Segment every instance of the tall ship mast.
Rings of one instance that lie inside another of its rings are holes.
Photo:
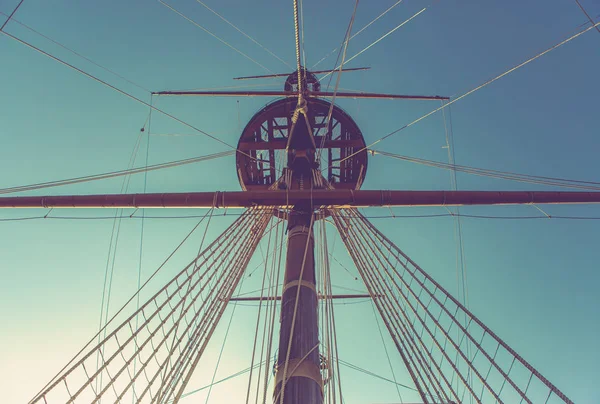
[[[68,345],[56,370],[32,371],[31,381],[43,377],[44,383],[25,382],[29,403],[119,402],[162,403],[194,401],[311,404],[390,401],[429,403],[573,403],[595,397],[556,376],[568,373],[554,351],[547,348],[544,360],[532,359],[518,346],[526,331],[517,330],[501,305],[474,303],[489,300],[468,286],[466,246],[479,241],[465,236],[465,220],[512,221],[538,220],[594,223],[593,209],[600,201],[600,183],[567,175],[529,173],[457,164],[451,106],[475,97],[510,75],[598,30],[598,24],[578,1],[578,17],[587,19],[575,32],[460,93],[396,92],[393,82],[382,91],[350,90],[340,86],[341,77],[374,77],[370,68],[347,64],[434,6],[417,9],[351,57],[349,50],[356,36],[403,3],[393,2],[357,30],[358,1],[352,6],[342,43],[329,54],[338,55],[334,67],[327,69],[307,66],[304,23],[311,20],[301,1],[293,0],[285,7],[295,62],[289,64],[213,8],[199,0],[195,3],[287,65],[286,70],[235,77],[236,83],[278,82],[280,89],[239,87],[152,91],[20,21],[29,12],[27,2],[18,2],[2,23],[2,36],[33,58],[41,54],[56,68],[74,71],[84,82],[106,88],[143,109],[143,122],[126,169],[2,187],[0,203],[8,227],[30,221],[96,221],[111,225],[108,255],[104,254],[104,271],[94,271],[95,287],[83,286],[71,271],[64,274],[70,301],[89,305],[89,300],[77,294],[102,286],[100,319],[93,324],[73,318],[68,330],[78,335],[80,350]],[[572,279],[595,279],[586,271],[579,277],[562,273],[539,275],[581,287],[566,294],[587,296],[583,314],[569,320],[555,307],[536,312],[526,321],[577,321],[569,342],[586,338],[599,325],[590,317],[598,298]],[[402,155],[392,140],[438,117],[444,134],[440,149],[447,161]],[[507,288],[497,271],[474,275],[478,285],[496,280],[506,301],[520,295],[523,312],[541,291],[523,290],[524,274],[532,263],[513,269],[516,259],[492,266],[521,277]],[[409,226],[404,219],[445,218],[453,240],[442,248],[446,253],[455,248],[451,265],[439,265],[446,257],[431,243],[416,249],[422,228]],[[192,120],[194,103],[203,103],[202,118],[219,117],[214,106],[235,100],[238,121],[221,127],[236,128],[236,139],[218,134]],[[450,171],[448,186],[421,186],[427,175],[411,180],[412,171],[399,171],[392,165],[373,167],[379,158]],[[159,0],[158,9],[202,31],[267,71],[263,64],[192,18],[190,10]],[[197,136],[204,153],[190,158],[166,160],[165,139]],[[408,111],[416,117],[374,136],[371,124],[391,108]],[[520,182],[519,187],[459,186],[457,174]],[[162,172],[181,170],[195,163],[202,164],[200,188],[187,174],[177,185],[164,180]],[[174,225],[179,218],[193,224],[176,242],[168,242],[174,230],[152,231],[153,220],[167,220]],[[73,253],[91,254],[93,250],[78,249],[70,234],[54,232],[47,245],[68,245]],[[24,263],[37,258],[23,253],[22,230],[14,230],[15,252],[7,252],[7,263],[18,252]],[[26,35],[42,36],[61,52],[39,45]],[[532,243],[524,249],[535,250],[540,242],[515,233],[513,238]],[[236,179],[238,189],[220,188],[221,178]],[[119,193],[101,187],[99,180],[121,184]],[[248,97],[259,108],[241,113],[241,106]],[[555,335],[540,339],[540,345],[557,347]],[[137,271],[119,274],[117,259]],[[118,279],[136,283],[135,289],[118,287]],[[63,292],[41,286],[43,297]],[[385,383],[391,392],[379,391],[372,379]],[[115,85],[103,75],[117,76],[126,86]],[[162,152],[158,163],[150,162],[150,151]],[[494,209],[513,209],[509,215],[489,214]],[[373,365],[370,370],[354,362],[353,356]],[[85,69],[61,51],[94,67]],[[48,258],[47,267],[56,268],[59,258]],[[519,208],[534,211],[535,215],[514,214]],[[130,90],[132,86],[146,92],[147,99]],[[40,273],[30,278],[35,286],[43,279]],[[176,114],[166,103],[172,103],[185,112]],[[57,327],[39,323],[47,333]],[[497,248],[491,240],[485,251]],[[150,148],[152,135],[159,144]],[[476,147],[474,154],[488,153]]]

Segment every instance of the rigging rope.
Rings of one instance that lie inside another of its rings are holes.
[[[533,175],[511,172],[487,169],[461,165],[452,164],[412,157],[392,153],[379,150],[369,149],[375,155],[380,155],[400,160],[447,170],[481,176],[534,184],[553,186],[586,190],[600,191],[600,182],[586,181],[554,177]]]
[[[469,307],[468,300],[468,288],[464,246],[463,240],[462,225],[460,214],[460,207],[456,206],[453,213],[458,214],[455,219],[456,259],[457,292],[460,300],[461,296],[461,287],[462,289],[462,302],[465,307]],[[445,109],[441,110],[444,124],[444,129],[448,159],[449,165],[455,165],[455,157],[454,138],[451,114],[451,109],[448,107],[448,114],[449,122],[447,122],[446,113]],[[456,170],[452,170],[450,174],[452,191],[458,190]],[[471,344],[467,342],[467,356],[470,355]],[[469,369],[467,378],[472,383],[472,376]],[[464,325],[468,327],[466,316],[464,319]],[[441,104],[443,105],[445,101],[442,99]],[[472,397],[470,397],[471,401],[472,404]]]
[[[540,402],[531,399],[541,392],[549,397],[553,395],[566,403],[573,403],[567,397],[484,324],[471,312],[363,217],[351,218],[344,214],[353,210],[355,214],[360,215],[356,209],[338,211],[332,217],[340,231],[347,248],[370,292],[374,289],[382,298],[375,300],[392,337],[402,336],[417,359],[425,355],[431,359],[425,361],[426,366],[415,367],[409,354],[404,361],[418,389],[422,382],[424,389],[429,390],[424,378],[429,378],[429,374],[433,376],[429,385],[434,390],[440,390],[445,398],[450,393],[458,402],[465,401],[459,397],[445,375],[457,375],[471,396],[479,403],[488,401],[513,402],[516,395],[527,403]],[[473,344],[475,351],[472,355],[464,353],[463,340]],[[463,373],[470,370],[476,378],[471,385]],[[421,344],[423,350],[416,345],[411,348],[411,335],[418,335],[417,341]],[[452,336],[454,327],[459,327],[461,339]],[[464,313],[469,319],[465,327],[459,319]],[[528,391],[533,377],[536,386],[534,391]],[[450,357],[456,352],[460,355],[458,363]],[[529,378],[526,386],[523,382],[523,370]],[[495,371],[490,381],[490,372],[484,375],[486,368]],[[402,356],[405,351],[404,347],[397,346]],[[431,341],[431,349],[426,349],[426,341]],[[476,394],[477,384],[483,393]],[[519,369],[510,373],[516,363]],[[498,386],[497,379],[503,380],[502,386]],[[442,388],[440,377],[448,389]],[[397,299],[406,304],[405,310]],[[426,401],[427,392],[422,398]],[[511,391],[504,391],[504,387]]]
[[[141,286],[142,273],[143,251],[145,212],[146,209],[141,209],[142,213],[140,235],[139,256],[137,290],[139,290]],[[146,170],[144,173],[143,194],[147,192],[147,179],[148,171],[147,171],[149,159],[150,140],[151,128],[151,119],[152,111],[150,108],[147,121],[147,136],[145,160],[145,166]],[[132,404],[133,404],[136,396],[135,389],[135,383],[132,387]],[[140,301],[140,295],[138,294],[136,301],[136,311],[139,311]],[[136,373],[137,363],[137,357],[135,358],[133,372]],[[135,327],[138,328],[139,324],[139,317],[136,315],[136,320]],[[150,104],[153,104],[153,96],[151,93],[150,100]],[[137,345],[137,339],[133,342]],[[208,230],[208,224],[206,228]]]
[[[600,26],[600,22],[599,22],[572,35],[566,39],[529,58],[523,62],[492,78],[452,100],[422,116],[380,138],[368,145],[338,161],[340,163],[355,156],[363,151],[371,148],[375,145],[400,132],[410,127],[462,99],[472,94],[494,82],[528,64],[546,54],[554,50],[593,29]],[[323,171],[329,168],[330,167],[323,169]]]
[[[5,194],[28,191],[87,182],[112,178],[122,176],[128,176],[134,174],[145,173],[152,171],[195,163],[232,155],[234,154],[234,151],[226,151],[208,155],[161,163],[153,165],[92,175],[71,178],[67,179],[51,181],[32,184],[5,188],[0,188],[0,194]]]
[[[234,268],[239,271],[235,278],[232,278],[231,286],[228,292],[224,293],[220,296],[215,296],[212,303],[216,307],[221,303],[221,307],[217,315],[217,320],[223,313],[229,300],[235,289],[237,284],[243,276],[244,271],[250,259],[256,248],[256,246],[262,237],[266,226],[271,217],[271,213],[269,209],[263,209],[261,217],[254,224],[250,223],[242,227],[249,227],[251,235],[252,243],[242,242],[242,244],[237,244],[237,248],[235,246],[230,248],[229,251],[235,251],[235,255],[239,255],[234,264]],[[216,321],[212,321],[212,325],[192,365],[185,368],[190,370],[187,374],[186,378],[177,394],[176,400],[182,394],[184,389],[192,374],[193,369],[195,368],[209,340],[217,325]],[[196,351],[199,344],[191,345],[191,350]],[[211,290],[218,289],[216,282],[215,285]],[[241,252],[236,249],[241,246]],[[255,227],[260,225],[260,230]],[[234,244],[238,242],[234,239]],[[181,375],[184,375],[182,370]]]
[[[327,244],[323,231],[324,229],[324,221],[321,221],[318,231],[315,235],[315,248],[316,252],[315,269],[316,274],[315,281],[317,288],[317,296],[321,298],[317,307],[319,311],[318,317],[321,321],[318,331],[321,344],[319,351],[323,357],[321,367],[321,375],[324,386],[324,398],[327,397],[328,403],[335,402],[335,378],[332,367],[332,347],[331,326],[329,306],[331,294],[329,292],[327,276],[328,268],[327,256],[325,251]],[[323,374],[324,369],[326,373],[324,377]]]
[[[288,67],[292,68],[292,66],[284,60],[275,54],[252,37],[243,31],[224,17],[220,14],[208,6],[200,0],[195,0],[200,4],[206,8],[236,30],[250,40],[263,49],[278,60],[283,63]]]
[[[414,324],[410,322],[405,312],[405,307],[402,306],[392,291],[389,284],[382,283],[376,290],[381,295],[389,292],[394,302],[386,301],[387,305],[393,316],[392,321],[400,325],[401,332],[408,337],[405,341],[408,348],[407,354],[424,386],[428,396],[441,398],[443,397],[447,401],[451,400],[444,391],[440,380],[435,375],[431,365],[433,358],[430,352],[426,352],[427,356],[424,355],[425,345],[421,336],[419,336]],[[370,274],[371,279],[381,279],[383,273],[384,265],[381,258],[383,254],[381,243],[369,237],[365,237],[365,233],[361,229],[357,229],[363,242],[358,244],[365,253],[365,248],[363,243],[374,243],[369,246],[371,251],[376,251],[381,255],[368,259],[372,266]],[[402,318],[396,315],[393,308],[389,303],[395,303],[397,307],[401,307]]]
[[[382,281],[385,276],[379,268],[383,269],[388,276],[390,271],[382,261],[387,261],[381,250],[368,232],[362,227],[361,218],[352,225],[346,224],[346,233],[350,236],[347,240],[349,249],[369,289],[375,289],[376,294],[385,298],[374,300],[395,342],[415,385],[419,391],[422,399],[427,403],[427,396],[433,397],[430,387],[434,390],[437,397],[441,388],[445,399],[449,400],[433,370],[429,367],[423,365],[424,358],[423,353],[412,336],[417,335],[414,322],[410,321],[405,310],[400,305],[387,282]],[[425,349],[423,334],[416,338],[437,368],[455,399],[460,402],[460,400],[437,363],[433,359],[429,351]],[[441,352],[459,376],[466,387],[470,388],[462,375],[451,360],[445,350],[440,347]],[[433,337],[430,330],[421,318],[411,302],[405,298],[404,300],[414,314],[420,320],[423,327]],[[390,286],[395,286],[401,297],[406,295],[392,277]],[[427,310],[428,305],[426,306],[419,300],[420,294],[416,298],[418,303]],[[379,265],[373,263],[373,259],[379,260]],[[405,285],[411,293],[410,285]],[[403,317],[400,317],[395,313],[400,313]],[[399,279],[405,284],[404,278]],[[437,387],[432,381],[438,382]],[[436,339],[432,340],[439,345]]]
[[[299,0],[299,4],[300,18],[301,23],[300,27],[301,31],[301,46],[303,63],[301,64],[306,67],[306,56],[305,52],[304,33],[304,19],[303,4],[303,0]],[[303,73],[304,75],[304,80],[306,81],[307,74],[306,69],[305,69]]]
[[[265,282],[267,277],[268,271],[267,272],[268,261],[266,257],[264,260],[264,269],[262,279],[261,292],[259,300],[258,312],[257,317],[254,338],[250,367],[251,367],[248,383],[247,393],[246,398],[246,404],[248,404],[250,399],[251,388],[252,380],[252,369],[254,365],[255,356],[256,352],[256,347],[258,342],[258,338],[262,308],[264,298]],[[271,244],[272,230],[267,233],[269,233],[267,245],[267,252],[269,252]],[[260,375],[258,381],[260,384]],[[263,346],[261,343],[261,347]],[[267,302],[268,305],[268,299]],[[264,338],[264,332],[263,335]],[[262,363],[262,357],[261,360]]]
[[[127,97],[173,120],[226,146],[236,152],[244,155],[255,161],[256,158],[247,153],[212,135],[202,130],[163,110],[151,105],[137,97],[89,73],[45,51],[5,31],[0,31],[1,33],[14,40],[69,68]]]
[[[553,215],[544,214],[537,216],[501,216],[466,214],[460,213],[460,218],[500,220],[527,220],[542,219],[546,220],[550,219],[569,220],[600,220],[600,216],[575,216]],[[84,216],[80,217],[74,216],[44,216],[33,216],[10,218],[0,218],[0,222],[15,222],[35,220],[114,220],[114,216]],[[435,218],[448,218],[458,216],[454,213],[443,213],[439,214],[400,215],[395,214],[374,216],[373,215],[365,216],[368,219],[412,219]],[[202,217],[201,215],[186,215],[182,216],[145,216],[145,220],[163,220],[186,219],[196,219]],[[141,216],[127,215],[117,217],[123,219],[141,219]],[[226,216],[240,216],[243,214],[229,213]],[[215,217],[226,217],[223,215],[219,215]],[[362,293],[363,291],[354,290]]]
[[[349,40],[351,40],[357,36],[378,20],[402,2],[404,0],[399,0],[388,8],[378,16],[350,37]],[[322,58],[310,68],[314,70],[315,67],[330,56],[333,53],[340,49],[340,47],[336,47]]]
[[[330,103],[327,118],[324,126],[327,132],[332,132],[329,128],[331,118],[333,113],[336,97],[340,82],[343,68],[345,61],[347,49],[358,6],[360,0],[356,0],[354,6],[353,12],[344,38],[341,55],[342,59],[338,67],[333,70],[338,69],[335,87],[333,93]],[[323,149],[328,133],[326,133],[322,138],[317,154],[316,161],[320,164]],[[329,88],[329,84],[328,82],[327,88]]]
[[[210,212],[209,210],[206,213],[176,247],[163,262],[150,276],[143,284],[138,291],[136,291],[106,323],[106,327],[113,322],[117,317],[137,296],[144,288],[158,273],[169,261],[201,224]],[[102,332],[104,330],[99,330],[71,360],[64,366],[46,386],[45,385],[36,396],[38,396],[51,385],[53,381],[54,381],[85,351]]]
[[[381,327],[378,318],[377,319],[376,307],[373,301],[374,297],[368,300],[371,304],[376,323],[380,336],[383,348],[392,374],[393,382],[395,386],[400,402],[405,403],[400,392],[400,386],[397,380],[392,364],[391,360],[385,341]]]
[[[178,10],[161,0],[158,0],[160,3],[183,18],[197,27],[201,29],[228,47],[270,73],[274,74],[275,73],[254,59],[216,35],[209,30],[187,16]]]
[[[279,403],[283,404],[284,400],[285,390],[288,377],[288,368],[295,327],[300,295],[301,288],[299,285],[296,289],[296,294],[290,330],[290,334],[287,345],[282,380],[282,386],[280,390],[280,398]],[[308,232],[308,236],[306,240],[301,267],[298,279],[302,282],[305,269],[307,256],[314,224],[315,216],[314,212],[311,216]],[[317,343],[316,347],[318,347]]]
[[[14,18],[11,20],[18,24],[41,37],[49,41],[73,54],[83,59],[97,67],[117,77],[142,90],[150,94],[152,91],[137,83],[110,69],[98,63],[78,52],[36,30],[30,26]],[[0,11],[1,15],[7,16],[8,15]]]
[[[173,388],[166,398],[167,402],[173,393],[176,401],[179,399],[191,377],[192,373],[198,362],[227,305],[226,303],[233,293],[242,276],[250,257],[262,235],[262,231],[258,231],[254,235],[246,234],[246,241],[239,244],[239,240],[233,239],[224,244],[228,251],[227,256],[234,252],[232,259],[235,260],[227,266],[226,271],[230,271],[224,285],[218,286],[223,275],[220,276],[219,280],[215,280],[214,286],[209,289],[208,296],[204,299],[203,304],[207,302],[214,291],[218,291],[210,301],[208,310],[211,314],[200,323],[204,331],[195,330],[193,339],[188,341],[185,350],[184,361],[177,361],[177,368],[172,368],[170,374],[175,386],[181,382],[181,386],[176,394]],[[253,222],[240,226],[253,229]],[[265,215],[257,220],[265,222],[260,226],[266,226]],[[224,261],[217,258],[213,263]],[[210,284],[211,279],[207,279],[207,285]],[[247,243],[249,236],[251,243]],[[221,264],[217,264],[216,271]],[[197,355],[192,359],[194,354]],[[241,247],[241,251],[237,250]]]
[[[213,290],[219,291],[211,301],[210,306],[213,314],[208,320],[209,328],[205,328],[205,332],[202,334],[196,333],[195,341],[189,341],[186,356],[186,360],[183,365],[179,364],[178,375],[175,376],[177,384],[182,379],[183,375],[187,373],[181,384],[180,388],[176,394],[175,399],[177,402],[183,392],[192,375],[193,370],[197,365],[218,323],[218,319],[222,316],[229,300],[243,275],[244,271],[262,236],[271,214],[270,209],[259,209],[258,211],[263,213],[258,219],[241,225],[242,229],[249,229],[249,233],[246,234],[246,240],[240,241],[236,238],[225,244],[229,255],[233,252],[233,264],[230,263],[229,268],[230,273],[235,276],[228,280],[229,284],[226,288],[217,285],[219,281],[216,281],[214,286],[209,289],[209,297]],[[219,258],[217,258],[214,262],[220,262]],[[174,388],[170,394],[176,393]],[[196,357],[192,359],[195,352]],[[171,397],[168,395],[167,400]],[[202,324],[206,324],[205,320]],[[204,302],[209,298],[207,297]]]
[[[339,363],[348,368],[362,373],[373,377],[379,379],[383,380],[412,391],[419,391],[413,387],[395,381],[387,378],[353,364],[338,358]]]
[[[323,301],[318,300],[317,309],[317,318],[320,323],[318,327],[318,340],[320,343],[319,352],[323,359],[320,359],[321,365],[321,375],[323,382],[323,398],[328,397],[330,403],[332,398],[328,395],[331,377],[330,364],[331,353],[330,352],[330,343],[328,331],[327,304],[327,299],[325,275],[325,262],[323,252],[324,243],[322,239],[322,226],[319,226],[319,232],[314,234],[315,244],[314,250],[315,252],[315,283],[317,296],[323,296]],[[324,377],[323,375],[324,366],[328,370]],[[325,365],[322,364],[324,361]]]
[[[221,383],[237,377],[249,372],[253,368],[246,368],[230,375],[219,380],[204,386],[193,390],[186,393],[182,394],[181,398],[185,398],[206,389],[210,387]],[[265,363],[258,363],[254,365],[254,368],[259,368]],[[173,400],[170,400],[169,403],[173,402]]]
[[[211,392],[214,385],[215,380],[216,376],[220,363],[227,339],[229,334],[230,329],[237,306],[238,305],[234,305],[231,314],[225,333],[221,347],[218,357],[217,362],[211,381],[208,393],[206,397],[205,404],[208,404]],[[241,288],[245,279],[243,276],[240,284],[240,288]],[[250,372],[252,372],[253,363],[252,363]]]
[[[4,22],[0,28],[0,31],[4,32],[3,31],[5,27],[12,18],[17,11],[20,7],[23,4],[24,0],[21,0],[13,10],[11,14],[6,17],[8,17],[5,22]],[[3,13],[1,13],[4,15],[7,15]]]
[[[595,22],[578,0],[575,0],[578,6],[588,19],[591,24],[595,26]],[[596,28],[596,29],[600,34],[600,29],[597,25]]]
[[[369,49],[394,32],[408,23],[422,13],[426,11],[429,7],[425,7],[412,16],[408,19],[404,21],[369,45],[356,54],[345,62],[348,63]],[[332,72],[340,66],[338,66],[331,72],[327,73],[322,77],[318,80],[321,81],[327,77],[332,74]]]
[[[214,209],[211,209],[198,249],[197,256],[201,255],[208,230],[213,217]],[[175,346],[179,347],[175,340],[179,327],[182,322],[178,321],[175,328],[175,332],[173,334],[173,338],[169,352],[168,359],[170,361],[174,351]],[[173,378],[170,381],[168,388],[176,385],[180,378],[181,373],[175,373]],[[192,285],[188,283],[186,291],[184,295],[182,307],[182,313]],[[164,385],[164,379],[172,373],[175,366],[171,365],[171,369],[169,375],[167,372],[168,367],[165,367],[164,373],[162,376],[163,383],[162,381],[161,390]],[[193,266],[196,272],[200,266],[196,260]],[[186,320],[186,324],[189,329],[189,324],[184,315],[183,319]],[[216,198],[213,202],[214,207],[216,204]],[[181,349],[179,349],[179,353],[181,356]],[[135,390],[133,392],[135,395]]]
[[[270,358],[270,350],[272,343],[271,336],[274,331],[274,323],[271,319],[274,315],[277,303],[277,299],[267,299],[262,336],[260,358],[259,362],[265,364],[264,381],[263,401],[267,400],[267,389],[270,372],[268,362]],[[278,253],[283,254],[282,245],[279,244],[280,234],[280,227],[283,229],[283,219],[279,219],[275,228],[275,238],[273,246],[271,265],[269,276],[269,284],[267,290],[267,296],[274,296],[277,292],[277,283],[275,274],[276,270],[278,279],[280,269],[276,265]],[[259,397],[261,390],[261,385],[262,367],[259,367],[256,388],[255,404],[258,404]],[[281,240],[283,241],[284,235],[283,231],[281,233]],[[267,265],[265,262],[265,272]],[[265,357],[265,349],[266,351],[266,360]]]
[[[113,222],[106,262],[101,302],[101,307],[98,331],[104,330],[104,336],[98,335],[98,343],[100,343],[101,339],[106,337],[106,321],[108,321],[114,271],[116,262],[117,249],[121,226],[123,209],[116,209]],[[140,131],[130,157],[127,167],[131,170],[136,160],[143,136],[143,131]],[[127,175],[123,180],[120,191],[120,193],[128,192],[131,175]],[[104,351],[98,351],[96,358],[96,371],[98,370],[100,359]],[[102,389],[103,375],[96,381],[95,389]],[[150,119],[149,115],[143,126],[144,128]],[[137,289],[139,291],[139,283]]]
[[[335,363],[336,373],[331,372],[334,379],[337,379],[337,385],[340,399],[340,403],[344,403],[342,392],[341,378],[341,374],[338,361],[339,355],[337,336],[337,331],[334,311],[333,298],[329,299],[328,296],[333,296],[333,292],[331,278],[331,274],[329,258],[330,254],[328,250],[328,247],[326,231],[326,224],[324,220],[320,222],[323,236],[323,257],[324,265],[323,265],[325,274],[324,278],[326,287],[325,288],[325,303],[329,303],[328,312],[329,310],[328,318],[330,318],[329,327],[330,344],[334,347],[330,352],[331,357],[336,359],[332,361]],[[332,389],[334,394],[333,398],[335,404],[335,385]]]
[[[389,303],[385,300],[375,299],[377,307],[392,338],[418,391],[421,398],[424,402],[428,401],[426,397],[431,395],[429,388],[413,358],[414,354],[413,348],[408,344],[410,340],[398,337],[401,335],[406,335],[406,330],[399,331],[396,325],[390,321],[390,316],[396,311],[389,308]],[[361,275],[369,292],[373,296],[385,296],[381,289],[376,289],[374,285],[373,276],[368,272],[368,268],[374,268],[373,263],[366,262],[367,255],[364,252],[365,245],[360,249],[353,235],[358,229],[354,226],[347,224],[344,228],[341,223],[340,212],[336,212],[332,217],[342,236],[342,239],[347,246],[348,251]],[[413,353],[409,353],[409,348]]]
[[[298,0],[293,0],[294,25],[295,35],[296,64],[297,71],[298,89],[298,94],[299,98],[298,102],[300,105],[301,97],[303,96],[302,75],[301,55],[300,44],[300,28],[298,6]]]

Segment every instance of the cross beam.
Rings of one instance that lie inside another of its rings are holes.
[[[322,300],[326,298],[329,299],[348,299],[371,298],[372,296],[369,294],[341,294],[339,295],[328,295],[326,296],[322,295],[318,295],[316,299]],[[243,301],[264,301],[281,300],[281,296],[270,296],[264,297],[253,296],[249,297],[233,297],[229,299],[230,302]],[[377,295],[373,297],[381,297],[381,295]]]
[[[254,97],[258,96],[273,97],[284,97],[293,98],[298,96],[296,92],[276,91],[158,91],[152,93],[153,95],[166,96],[200,96],[209,97],[213,96],[226,97]],[[412,95],[392,94],[378,93],[356,92],[335,92],[336,98],[369,99],[397,99],[420,100],[449,100],[449,97],[436,95]],[[332,98],[335,94],[332,92],[310,91],[306,94],[310,97],[317,97]]]
[[[287,77],[295,73],[281,73],[277,74],[263,75],[253,76],[236,77],[232,80],[236,80],[257,79],[268,78]],[[341,71],[344,72],[360,71],[365,70],[370,70],[370,67],[360,67],[356,68],[342,68]],[[340,71],[340,69],[336,69],[334,70],[330,70],[310,71],[310,73],[315,74],[334,73]]]
[[[287,207],[310,202],[313,206],[348,207],[405,206],[440,206],[485,205],[548,204],[587,204],[600,203],[600,192],[512,191],[414,191],[392,190],[335,190],[269,190],[213,192],[126,194],[39,196],[0,197],[0,208],[209,208],[213,207],[224,208],[245,208],[259,205]]]

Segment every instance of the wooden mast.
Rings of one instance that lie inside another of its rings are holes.
[[[321,404],[323,400],[323,383],[320,371],[318,324],[318,303],[315,279],[314,240],[313,230],[314,218],[314,208],[311,201],[304,201],[294,205],[288,213],[288,240],[286,262],[281,304],[281,320],[279,346],[275,380],[274,403],[297,404]],[[315,159],[315,145],[312,133],[304,114],[300,113],[292,127],[288,142],[288,160],[287,169],[291,175],[291,182],[284,185],[287,189],[313,189],[313,172],[317,167]]]

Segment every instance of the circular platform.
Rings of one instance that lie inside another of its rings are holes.
[[[280,178],[287,163],[287,155],[286,148],[292,123],[292,119],[297,103],[297,98],[291,98],[276,100],[255,114],[243,130],[237,147],[236,166],[240,183],[243,190],[253,190],[268,189]],[[307,99],[308,109],[308,117],[317,148],[318,166],[323,176],[336,189],[359,189],[365,178],[367,169],[367,152],[363,135],[354,120],[338,106],[334,106],[329,125],[326,124],[331,103],[321,99],[311,97]]]

